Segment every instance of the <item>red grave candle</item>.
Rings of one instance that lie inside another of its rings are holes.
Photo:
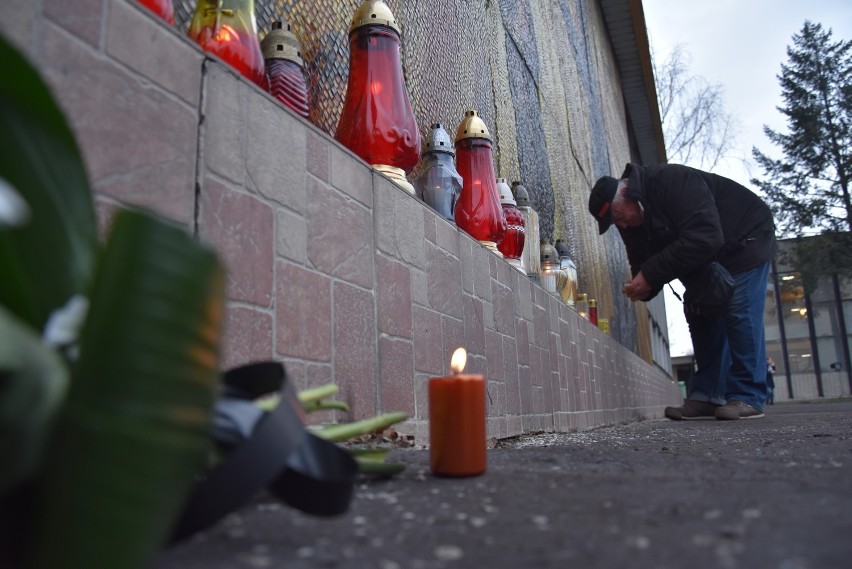
[[[525,242],[525,221],[523,216],[517,208],[515,199],[504,177],[496,180],[502,208],[507,227],[506,234],[497,247],[507,261],[520,271],[525,272],[522,259]]]
[[[457,170],[463,180],[463,187],[455,208],[454,215],[457,225],[491,251],[502,257],[496,245],[504,238],[507,227],[500,203],[495,179],[490,132],[474,110],[468,110],[457,131],[456,142]]]
[[[174,9],[172,0],[139,0],[137,1],[162,19],[174,27],[175,22]]]
[[[207,52],[219,57],[245,77],[267,91],[267,81],[263,58],[257,34],[257,27],[254,9],[254,0],[198,0],[196,10],[187,35]]]
[[[463,374],[467,353],[461,347],[452,355],[453,376],[430,378],[428,386],[429,400],[430,466],[435,475],[459,477],[480,475],[485,472],[487,464],[486,447],[486,424],[485,381],[484,376],[477,374]]]
[[[269,85],[269,93],[284,105],[304,118],[309,119],[308,92],[304,74],[299,41],[292,32],[290,25],[282,21],[277,21],[272,24],[270,32],[265,36],[261,44]]]
[[[596,301],[597,300],[591,299],[588,302],[588,319],[590,323],[596,326],[598,325],[598,309]]]
[[[419,162],[421,141],[418,127],[409,99],[402,73],[401,48],[399,29],[389,8],[379,0],[366,0],[357,11],[350,27],[350,56],[349,73],[344,105],[335,136],[338,141],[413,195],[415,190],[405,178]]]

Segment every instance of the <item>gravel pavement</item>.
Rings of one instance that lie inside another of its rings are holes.
[[[852,400],[785,404],[769,406],[764,419],[732,421],[647,421],[567,434],[538,434],[500,441],[488,454],[488,471],[483,476],[459,479],[435,478],[429,471],[427,449],[393,450],[392,459],[407,464],[405,472],[388,480],[361,480],[348,513],[334,518],[310,517],[263,495],[204,534],[161,554],[152,566],[156,569],[328,568],[423,569],[441,568],[490,569],[557,568],[711,568],[844,569],[852,567]]]

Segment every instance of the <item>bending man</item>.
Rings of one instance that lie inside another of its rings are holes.
[[[690,295],[690,283],[707,285],[707,279],[694,277],[707,272],[714,260],[731,274],[735,284],[732,297],[719,313],[711,314],[685,309],[698,369],[690,382],[690,391],[683,406],[665,408],[665,416],[674,420],[714,418],[725,420],[762,417],[767,393],[763,318],[768,274],[776,246],[772,215],[767,205],[755,194],[743,186],[724,177],[679,165],[658,165],[646,167],[628,164],[620,180],[605,175],[596,182],[589,199],[589,211],[598,220],[600,235],[615,223],[625,245],[633,278],[624,288],[631,301],[647,301],[657,295],[665,284],[675,279],[682,279]]]

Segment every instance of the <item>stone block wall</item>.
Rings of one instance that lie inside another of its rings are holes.
[[[0,32],[23,50],[52,88],[72,126],[84,155],[104,230],[114,209],[128,205],[149,208],[179,223],[217,249],[228,269],[228,299],[222,368],[269,358],[282,361],[299,389],[335,381],[352,412],[341,419],[362,418],[381,411],[404,411],[411,417],[399,430],[428,441],[427,379],[447,373],[451,352],[461,344],[469,350],[468,371],[487,375],[489,437],[505,437],[533,431],[566,431],[661,415],[663,406],[679,401],[679,390],[669,377],[599,331],[551,295],[368,166],[319,129],[295,115],[130,0],[84,0],[71,9],[57,0],[34,3],[13,0],[0,24]]]

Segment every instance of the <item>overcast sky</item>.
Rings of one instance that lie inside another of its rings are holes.
[[[852,0],[716,0],[712,2],[692,2],[681,0],[643,0],[646,23],[653,52],[658,61],[664,61],[676,45],[682,44],[691,57],[688,64],[689,75],[702,77],[712,84],[722,84],[726,109],[740,124],[735,153],[739,158],[730,159],[713,171],[751,187],[749,179],[763,175],[750,158],[753,145],[765,153],[778,156],[778,151],[763,134],[763,125],[768,125],[775,130],[786,132],[785,118],[776,109],[783,103],[777,77],[781,70],[781,64],[787,62],[786,47],[792,44],[792,36],[800,32],[806,19],[833,30],[833,40],[852,40]],[[680,304],[670,294],[667,300],[668,318],[676,322],[669,326],[673,357],[692,351]]]
[[[741,123],[736,152],[741,159],[751,160],[751,147],[756,146],[764,152],[776,154],[775,148],[763,134],[763,125],[767,124],[775,130],[786,130],[785,118],[776,109],[783,103],[777,78],[781,64],[787,62],[786,47],[792,44],[792,36],[800,31],[806,19],[832,29],[834,41],[852,39],[852,0],[716,0],[712,2],[686,2],[682,0],[643,0],[648,35],[656,58],[662,62],[677,44],[682,44],[691,57],[688,64],[689,75],[701,76],[710,83],[723,85],[725,108]],[[730,160],[716,172],[748,185],[750,177],[760,177],[761,173],[751,161],[751,172],[738,160]]]

